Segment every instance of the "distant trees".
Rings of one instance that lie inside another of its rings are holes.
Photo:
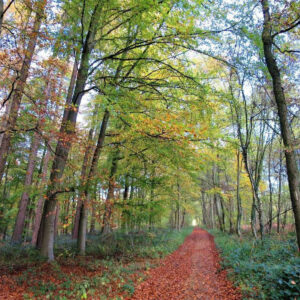
[[[44,0],[0,2],[1,23],[0,34],[0,107],[1,119],[0,142],[0,238],[16,243],[31,241],[50,261],[54,260],[54,242],[58,236],[71,234],[77,243],[78,254],[85,255],[88,233],[107,235],[117,228],[126,232],[145,230],[151,230],[156,226],[169,226],[178,231],[194,219],[206,226],[242,235],[244,225],[251,224],[253,235],[257,236],[257,223],[262,239],[266,230],[271,231],[275,218],[278,232],[291,221],[288,203],[286,173],[293,191],[297,186],[297,157],[286,149],[295,149],[293,138],[297,122],[297,116],[290,120],[289,107],[283,93],[279,73],[271,74],[281,91],[274,99],[284,106],[285,113],[276,114],[268,76],[265,71],[260,47],[264,41],[267,66],[274,64],[273,42],[270,55],[267,3],[263,3],[265,15],[264,33],[256,32],[256,19],[250,19],[251,4],[239,11],[242,22],[236,22],[219,13],[227,4],[185,1],[140,1],[98,0],[49,2]],[[216,21],[207,28],[206,15],[210,15]],[[297,191],[292,198],[294,212],[297,207]],[[288,135],[281,138],[279,127]],[[296,27],[297,21],[293,21],[289,31]],[[239,4],[233,4],[230,9],[239,9]],[[273,31],[271,40],[278,35]],[[285,161],[289,166],[285,174]]]

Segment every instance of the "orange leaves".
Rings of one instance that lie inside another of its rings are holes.
[[[219,271],[219,257],[212,236],[202,229],[195,229],[191,235],[187,237],[184,243],[172,254],[162,261],[159,267],[150,271],[148,279],[137,287],[133,299],[139,300],[143,299],[147,300],[154,299],[236,299],[241,299],[240,292],[226,279],[226,271]]]

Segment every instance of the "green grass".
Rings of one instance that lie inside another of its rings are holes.
[[[210,231],[215,237],[215,242],[221,253],[222,259],[222,267],[227,269],[229,276],[241,289],[245,299],[299,299],[300,293],[300,259],[295,238],[295,236],[290,234],[284,237],[273,236],[265,238],[263,242],[259,240],[257,241],[250,237],[243,237],[242,239],[216,231]]]

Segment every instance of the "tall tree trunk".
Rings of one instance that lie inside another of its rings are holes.
[[[210,209],[210,216],[211,228],[214,229],[215,227],[215,218],[214,203],[214,198],[210,198],[212,199],[209,199]]]
[[[4,217],[6,207],[3,205],[1,205],[0,208],[0,239],[5,240],[6,233],[7,229],[7,225],[8,225]],[[10,160],[9,160],[5,169],[4,176],[4,182],[2,194],[1,197],[2,195],[3,203],[8,197],[9,199],[9,191],[7,183],[8,181],[8,174],[10,166]]]
[[[32,140],[31,146],[30,148],[31,150],[27,167],[24,186],[24,190],[22,194],[21,200],[19,204],[19,208],[15,224],[14,231],[12,237],[12,242],[15,243],[20,243],[22,240],[22,235],[24,228],[26,213],[28,205],[30,189],[32,182],[35,165],[36,161],[36,157],[38,149],[40,142],[40,137],[38,133],[34,133]]]
[[[40,227],[42,217],[43,207],[45,199],[44,190],[47,183],[47,178],[48,167],[51,157],[51,152],[50,145],[53,140],[53,137],[50,138],[45,144],[46,153],[43,156],[41,168],[41,176],[40,189],[42,192],[39,197],[35,211],[35,215],[33,223],[33,229],[31,243],[32,245],[37,246],[38,238],[38,234]],[[49,100],[51,93],[51,81],[49,78],[46,91],[46,96]],[[60,106],[56,105],[55,113],[52,122],[55,126],[58,118],[58,110]],[[63,81],[64,74],[63,72],[58,91],[58,96],[61,96]]]
[[[90,187],[94,179],[96,173],[98,162],[103,146],[105,138],[105,135],[108,124],[110,114],[108,110],[105,110],[103,117],[99,134],[97,144],[95,148],[87,180],[84,191],[84,199],[83,199],[80,211],[78,239],[78,249],[80,254],[83,255],[85,254],[86,237],[87,219],[88,214],[87,207],[90,197]]]
[[[259,199],[258,192],[257,179],[256,182],[253,178],[253,175],[249,167],[248,158],[248,154],[246,148],[242,149],[242,154],[245,167],[247,174],[251,184],[252,194],[253,198],[251,212],[251,227],[252,233],[255,238],[257,238],[256,223],[256,216],[257,206],[260,200]]]
[[[12,238],[12,242],[16,243],[21,242],[22,234],[24,230],[25,219],[29,201],[29,195],[30,189],[32,185],[33,175],[35,167],[36,162],[36,158],[39,146],[41,141],[41,136],[36,131],[33,136],[32,141],[30,148],[30,153],[25,179],[24,186],[24,190],[22,194],[20,203],[19,204],[19,209]],[[38,116],[37,127],[39,129],[43,115],[42,111],[46,111],[48,101],[50,97],[51,91],[51,74],[52,70],[49,68],[47,82],[44,94],[44,98],[40,108],[40,112]],[[61,93],[62,79],[59,88],[59,94]]]
[[[272,144],[271,142],[269,150],[268,165],[268,172],[269,190],[269,217],[268,215],[269,221],[269,233],[270,235],[272,231],[273,219],[273,190],[271,176],[271,162],[272,148]]]
[[[94,131],[92,127],[89,131],[88,140],[87,139],[87,144],[84,156],[83,161],[81,172],[81,184],[83,187],[86,183],[87,177],[87,172],[90,154],[91,154],[92,146],[93,133]],[[78,236],[79,223],[80,217],[82,204],[82,200],[84,197],[84,192],[80,192],[80,195],[78,200],[77,201],[76,211],[75,215],[74,226],[72,232],[72,238],[77,240]]]
[[[282,185],[282,150],[280,146],[279,163],[279,172],[278,189],[278,202],[277,219],[277,233],[280,233],[280,223],[281,207],[281,203]]]
[[[44,197],[44,193],[42,193],[39,198],[36,208],[35,213],[35,217],[33,227],[32,239],[31,244],[35,246],[36,246],[37,243],[38,233],[40,226],[42,215],[43,207],[45,198]],[[42,172],[41,181],[41,187],[43,190],[47,182],[47,175],[48,167],[51,156],[51,152],[49,148],[47,146],[47,151],[44,157],[43,162]]]
[[[251,208],[251,230],[253,235],[255,239],[257,239],[256,222],[256,201],[254,197],[253,196],[253,200]]]
[[[284,149],[290,194],[294,216],[298,246],[300,250],[300,189],[299,177],[300,179],[295,153],[293,147],[293,140],[291,130],[289,126],[287,105],[281,81],[281,75],[272,50],[273,46],[273,42],[271,18],[269,10],[269,0],[261,0],[264,19],[262,38],[265,58],[268,70],[272,78],[273,86],[273,90],[277,106],[277,108],[280,124],[281,134],[284,145]]]
[[[3,137],[4,135],[6,127],[7,129],[8,124],[8,120],[10,112],[11,106],[11,102],[7,102],[5,106],[5,111],[1,119],[1,132],[3,129],[4,133],[0,133],[0,147],[2,144]]]
[[[287,216],[288,210],[286,206],[286,211],[285,209],[282,223],[282,231],[284,232],[287,220]]]
[[[224,210],[222,201],[220,198],[219,193],[218,195],[215,191],[213,198],[214,196],[214,204],[217,215],[218,220],[219,224],[219,227],[221,231],[225,231],[224,224]],[[212,178],[214,187],[218,187],[219,181],[219,168],[214,164],[212,172]]]
[[[233,201],[232,197],[230,195],[229,202],[229,233],[232,234],[235,232],[233,222],[233,212],[234,208]]]
[[[65,120],[67,120],[62,122],[60,131],[61,137],[57,144],[50,177],[50,184],[48,188],[46,201],[44,207],[41,228],[40,226],[41,244],[41,254],[48,257],[48,261],[54,261],[54,255],[53,251],[54,241],[54,214],[56,207],[57,197],[57,193],[59,190],[61,180],[68,157],[71,146],[71,142],[69,139],[65,140],[65,136],[71,137],[75,133],[75,129],[78,112],[88,76],[90,56],[95,44],[95,38],[99,20],[99,15],[102,8],[100,0],[99,0],[93,10],[89,27],[84,44],[81,56],[81,61],[77,76],[77,78],[74,93],[72,99],[72,103],[77,109],[75,110],[68,107],[64,109],[67,110]]]
[[[94,199],[92,206],[91,210],[92,210],[90,226],[89,234],[90,232],[90,234],[94,234],[95,232],[96,216],[96,210],[97,208],[95,203],[97,203],[97,193],[96,191],[97,187],[97,183],[95,183],[93,192],[94,196],[93,201]]]
[[[127,205],[129,193],[129,175],[128,172],[125,176],[124,188],[123,199],[123,207],[121,217],[121,228],[126,230],[127,233],[128,227],[127,229],[128,222],[128,218],[129,210],[127,209]]]
[[[58,230],[59,220],[60,209],[60,207],[59,203],[56,207],[55,218],[54,232],[55,238],[58,234]]]
[[[182,212],[182,216],[180,228],[181,230],[185,225],[185,221],[186,209],[184,208]]]
[[[208,221],[207,222],[208,216],[206,206],[205,196],[205,192],[203,191],[201,191],[201,195],[202,209],[202,222],[204,227],[205,225],[205,227],[210,225]]]
[[[175,214],[176,212],[175,220],[176,230],[180,231],[179,230],[180,222],[179,218],[180,220],[180,186],[179,181],[177,176],[177,196],[176,209]]]
[[[13,92],[11,102],[9,114],[7,121],[7,126],[4,133],[2,137],[2,141],[0,149],[0,186],[2,179],[4,170],[8,154],[10,149],[12,133],[15,129],[18,113],[20,106],[24,90],[29,73],[29,71],[31,64],[36,45],[43,16],[44,16],[44,11],[47,1],[39,1],[36,10],[36,14],[33,27],[33,30],[29,40],[20,72],[19,78],[16,81],[15,88]]]
[[[112,213],[113,204],[112,202],[114,198],[115,179],[115,175],[117,170],[117,163],[119,159],[119,149],[117,149],[115,153],[113,155],[111,168],[110,172],[108,188],[108,192],[107,197],[105,203],[105,209],[104,213],[103,220],[102,234],[107,234],[112,231],[111,230],[110,222]]]
[[[238,236],[241,236],[241,229],[242,211],[242,206],[240,194],[240,175],[241,171],[240,162],[240,151],[237,151],[237,181],[236,186],[237,186],[236,190],[237,204],[237,216],[236,227],[236,231]]]

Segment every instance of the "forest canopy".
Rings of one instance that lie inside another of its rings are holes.
[[[168,226],[178,230],[187,225],[199,225],[241,235],[244,230],[250,230],[255,238],[262,238],[273,230],[279,233],[288,228],[295,231],[300,247],[299,140],[299,46],[300,2],[292,0],[229,1],[187,0],[59,0],[0,0],[0,205],[0,239],[16,244],[30,243],[51,261],[55,259],[54,242],[60,236],[70,236],[77,241],[78,252],[83,256],[86,251],[87,233],[107,235],[119,229],[127,233]]]

